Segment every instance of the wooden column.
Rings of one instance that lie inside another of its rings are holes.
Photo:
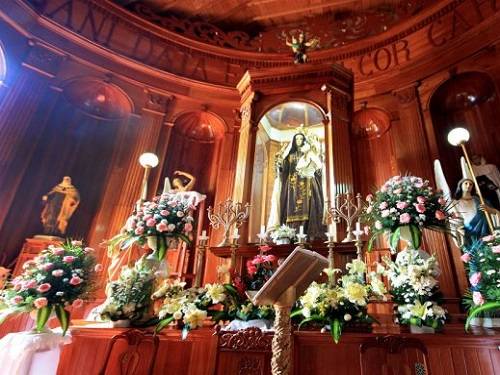
[[[57,74],[62,56],[40,45],[32,45],[23,64],[24,67],[18,67],[19,72],[9,88],[3,87],[6,91],[2,101],[2,106],[0,112],[0,202],[0,229],[5,219],[20,184],[45,126],[47,118],[61,91],[58,87],[49,87],[49,80]]]
[[[158,153],[157,147],[160,133],[164,125],[165,114],[173,97],[155,92],[146,91],[147,101],[142,110],[142,116],[128,126],[134,129],[129,129],[130,133],[125,136],[130,141],[121,143],[116,151],[111,168],[111,177],[107,186],[97,215],[89,241],[94,246],[115,235],[125,223],[126,218],[131,214],[135,203],[139,198],[140,191],[144,170],[138,161],[140,155],[145,152]],[[102,258],[103,264],[106,268],[109,260],[105,254]],[[153,190],[150,183],[148,199]],[[129,139],[129,135],[133,135],[133,139]]]
[[[352,99],[350,95],[329,85],[324,85],[322,90],[326,91],[326,96],[328,112],[328,122],[325,128],[325,135],[327,178],[327,182],[329,189],[329,199],[331,202],[336,194],[353,193],[353,175],[351,149],[350,129],[349,129],[352,116]]]
[[[417,88],[418,84],[413,85],[403,88],[393,93],[397,99],[400,118],[400,122],[393,127],[393,137],[395,154],[400,174],[408,173],[433,181],[433,170],[430,155]],[[460,290],[454,261],[444,233],[425,231],[424,236],[424,250],[436,255],[441,269],[441,274],[439,278],[440,286],[450,311],[456,313],[459,309],[459,302]]]
[[[251,185],[253,170],[253,166],[255,149],[256,135],[258,129],[255,118],[254,107],[256,96],[256,92],[251,92],[248,96],[243,98],[241,110],[241,125],[239,129],[239,139],[237,155],[234,189],[232,198],[234,202],[250,203],[251,197]],[[243,244],[248,242],[248,225],[243,225],[240,230],[241,240]]]

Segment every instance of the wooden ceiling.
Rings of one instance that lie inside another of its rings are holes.
[[[402,1],[398,0],[143,0],[143,2],[149,4],[158,12],[170,12],[190,18],[200,18],[210,23],[237,26],[243,29],[256,25],[265,28],[300,22],[321,14],[348,11],[356,12],[386,6],[398,6],[404,4],[404,6],[419,1],[413,0]],[[129,4],[135,1],[131,0]]]

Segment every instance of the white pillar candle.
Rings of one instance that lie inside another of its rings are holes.
[[[207,237],[206,236],[206,230],[203,230],[201,236],[203,238]]]
[[[301,225],[299,229],[299,235],[304,235],[304,227]]]
[[[359,232],[361,231],[361,225],[359,221],[357,221],[356,224],[356,231]]]
[[[264,236],[266,231],[265,230],[265,225],[261,225],[260,234],[262,236]]]
[[[335,225],[332,223],[330,223],[328,229],[328,234],[332,236],[335,234]]]
[[[237,239],[239,238],[239,234],[237,226],[236,228],[235,226],[233,234],[233,238]]]

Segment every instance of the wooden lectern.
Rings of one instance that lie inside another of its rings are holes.
[[[271,367],[273,375],[286,375],[291,374],[291,365],[292,361],[291,352],[291,326],[290,315],[291,309],[298,296],[302,295],[310,284],[319,276],[323,269],[328,268],[328,260],[318,253],[305,249],[301,247],[297,247],[285,260],[277,270],[253,298],[252,301],[255,305],[266,305],[273,304],[275,309],[274,334],[272,345],[272,354]]]

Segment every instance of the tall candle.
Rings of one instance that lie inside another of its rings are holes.
[[[361,225],[359,221],[357,221],[356,224],[356,231],[359,232],[361,231]]]
[[[328,229],[328,234],[333,236],[335,232],[335,225],[332,223],[330,223]]]
[[[299,235],[304,235],[304,227],[301,225],[299,229]]]
[[[265,230],[265,225],[261,225],[260,233],[262,237],[263,236],[264,236],[266,231]]]

